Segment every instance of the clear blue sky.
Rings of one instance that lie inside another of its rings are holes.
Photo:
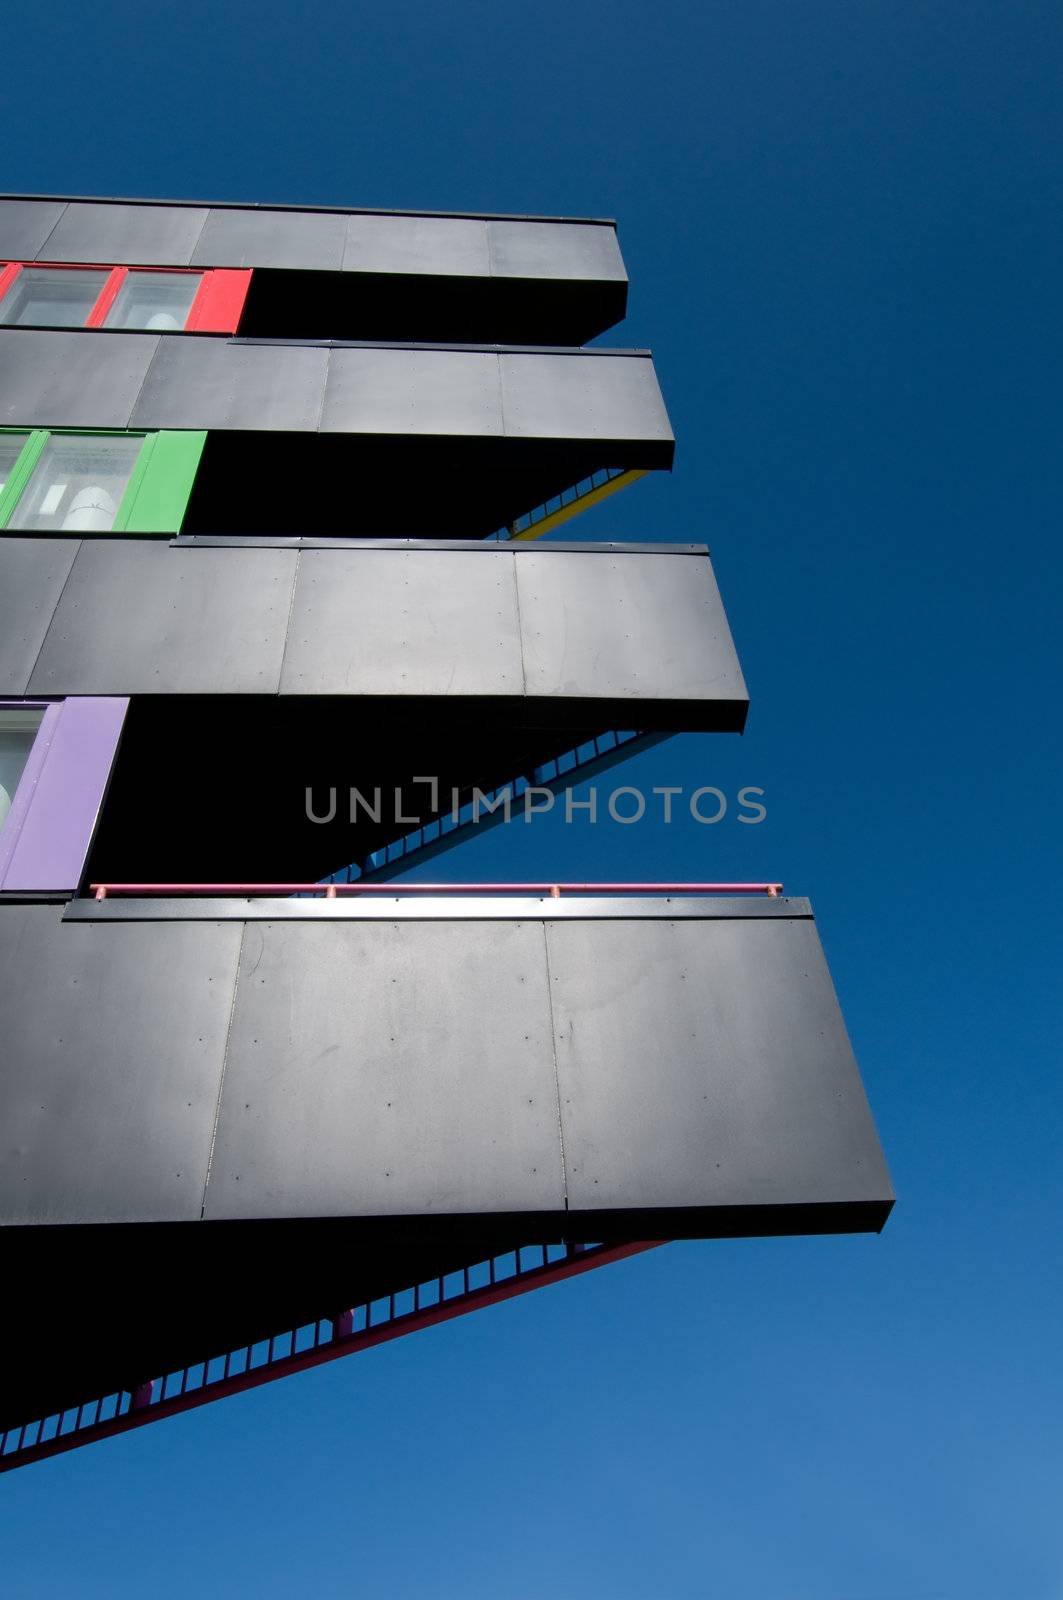
[[[447,862],[452,875],[772,876],[811,896],[900,1198],[883,1237],[685,1244],[7,1478],[0,1485],[0,1582],[7,1597],[436,1596],[480,1600],[1061,1600],[1063,1584],[1060,1452],[1059,663],[1063,14],[1053,0],[722,0],[355,5],[99,4],[13,8],[4,27],[4,187],[25,190],[618,216],[632,283],[631,316],[613,342],[652,345],[679,442],[675,470],[590,514],[579,534],[709,541],[753,699],[745,739],[682,738],[639,760],[630,781],[763,785],[770,813],[763,826],[496,830]]]

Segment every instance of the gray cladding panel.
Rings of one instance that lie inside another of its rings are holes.
[[[353,215],[348,220],[343,270],[385,274],[422,274],[471,277],[486,276],[490,270],[487,223],[481,219],[471,219],[376,215]]]
[[[0,328],[0,420],[9,425],[120,428],[129,427],[132,410],[160,341],[156,334],[111,335],[77,331],[49,331]],[[207,341],[188,341],[203,346]]]
[[[750,1206],[882,1201],[892,1197],[888,1175],[813,922],[750,918],[727,920],[549,924],[548,939],[563,1132],[570,1208]]]
[[[834,1206],[841,1227],[847,1206],[888,1207],[891,1187],[813,923],[777,910],[673,918],[660,900],[658,917],[561,920],[548,909],[467,919],[452,905],[446,921],[410,915],[289,921],[181,920],[64,919],[57,905],[0,905],[0,984],[5,1000],[0,1106],[0,1217],[8,1222],[193,1220],[205,1190],[206,1218],[443,1215],[530,1211],[630,1212],[685,1211],[711,1234],[719,1207],[738,1217],[723,1227],[756,1232],[759,1207]]]
[[[32,261],[42,253],[42,249],[66,208],[65,201],[5,199],[0,201],[0,261]]]
[[[527,280],[625,282],[626,275],[613,224],[579,221],[281,210],[269,208],[13,198],[0,200],[0,259],[212,267],[253,267],[483,277],[490,275]]]
[[[709,559],[682,555],[630,556],[555,551],[544,547],[521,553],[515,563],[522,632],[527,693],[531,696],[626,697],[632,699],[748,700],[746,691]]]
[[[491,269],[493,275],[525,279],[537,278],[625,282],[627,276],[620,252],[615,229],[611,225],[523,221],[491,221],[486,224],[490,249]]]
[[[76,559],[29,684],[32,694],[238,693],[275,693],[278,688],[288,612],[298,558],[294,552],[226,549],[190,551],[151,541],[85,541]]]
[[[542,926],[537,922],[475,925],[260,923],[247,927],[206,1209],[207,1218],[428,1214],[561,1210],[564,1196]]]
[[[442,695],[520,695],[523,687],[512,555],[485,561],[475,554],[399,551],[312,551],[302,552],[280,691],[291,694]]]
[[[20,696],[24,694],[59,598],[79,547],[79,540],[26,538],[0,534],[0,696]]]
[[[578,440],[671,441],[670,429],[650,359],[639,355],[526,354],[389,347],[334,348],[241,342],[170,335],[0,328],[0,422],[30,426],[178,428],[486,437],[505,435]]]
[[[143,926],[63,923],[58,906],[0,906],[0,991],[4,996],[0,1213],[5,1223],[192,1221],[200,1215],[242,928],[240,924],[160,924],[145,939]]]
[[[506,354],[500,360],[503,410],[506,436],[530,437],[669,441],[673,437],[651,359],[641,356],[598,356],[588,353],[583,355],[553,354]]]
[[[650,708],[656,701],[746,705],[746,694],[707,556],[494,546],[469,550],[273,548],[245,545],[180,545],[140,538],[74,541],[0,537],[0,692],[49,694],[234,693],[375,696],[512,696],[514,700],[621,699]]]
[[[200,208],[72,201],[38,255],[52,261],[89,262],[157,266],[188,266],[193,250],[207,218],[207,208]]]
[[[289,346],[246,346],[219,340],[186,338],[180,335],[162,338],[133,414],[133,426],[149,428],[211,428],[241,430],[314,431],[319,422],[328,356],[327,349]]]
[[[492,352],[423,351],[388,348],[380,349],[335,349],[331,352],[321,425],[323,431],[382,434],[499,435],[503,432],[498,355]]]
[[[342,265],[348,218],[341,214],[212,208],[192,256],[192,264],[207,267],[269,267],[317,270],[339,270]]]

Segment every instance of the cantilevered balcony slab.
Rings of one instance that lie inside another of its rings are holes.
[[[98,331],[0,328],[0,421],[14,427],[207,430],[208,435],[183,527],[194,534],[321,534],[476,538],[492,535],[599,472],[637,473],[671,467],[675,445],[648,351],[628,351],[317,344]]]
[[[4,907],[0,922],[0,972],[8,998],[0,1107],[6,1138],[0,1166],[0,1259],[10,1299],[33,1315],[4,1325],[9,1347],[0,1422],[96,1394],[225,1348],[414,1280],[432,1264],[478,1260],[497,1240],[627,1239],[878,1230],[893,1204],[889,1180],[807,901],[788,899],[385,899],[370,904],[305,900],[115,900]],[[93,1284],[94,1324],[71,1337],[71,1315]]]
[[[245,267],[255,274],[244,320],[258,332],[291,335],[315,328],[315,299],[329,302],[319,326],[337,336],[357,325],[356,337],[490,338],[517,342],[584,343],[621,319],[626,307],[627,277],[611,220],[576,219],[25,197],[0,197],[0,259],[185,267]]]
[[[309,542],[283,547],[128,539],[47,540],[13,536],[0,537],[0,596],[11,625],[0,638],[0,695],[260,695],[346,697],[370,703],[435,701],[471,711],[489,705],[516,723],[624,725],[685,731],[740,730],[749,701],[705,546],[375,542],[372,547]]]
[[[96,428],[173,428],[279,432],[332,432],[397,437],[412,435],[587,441],[643,447],[649,465],[669,465],[674,441],[648,351],[423,346],[311,344],[278,340],[192,339],[180,334],[0,328],[3,422],[43,427],[84,426],[87,389]]]

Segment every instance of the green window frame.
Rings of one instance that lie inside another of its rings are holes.
[[[143,442],[118,508],[112,528],[103,534],[77,533],[77,537],[110,537],[121,534],[174,535],[180,530],[206,439],[204,431],[164,430],[154,432],[114,429],[33,429],[11,425],[0,428],[0,436],[24,434],[28,436],[0,494],[0,534],[8,531],[8,524],[28,486],[49,439],[60,436],[123,438],[141,438]],[[63,536],[62,531],[48,532],[10,528],[10,534],[31,537]]]

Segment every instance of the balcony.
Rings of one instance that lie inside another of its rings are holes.
[[[606,220],[459,215],[9,196],[0,198],[0,260],[204,268],[252,268],[252,284],[240,328],[247,334],[271,336],[480,341],[538,344],[584,344],[622,319],[626,310],[627,278],[612,222]]]
[[[71,1404],[129,1381],[134,1352],[145,1376],[304,1322],[523,1243],[878,1230],[893,1204],[889,1180],[807,900],[661,893],[542,895],[519,888],[509,895],[414,896],[394,889],[340,899],[170,895],[7,906],[0,922],[0,952],[8,995],[0,1249],[13,1304],[33,1287],[32,1316],[16,1336],[4,1425],[19,1404]],[[71,1319],[87,1294],[101,1310],[71,1338]]]

